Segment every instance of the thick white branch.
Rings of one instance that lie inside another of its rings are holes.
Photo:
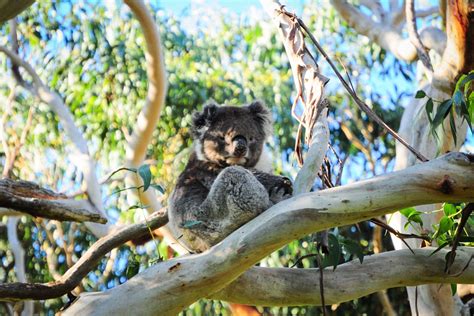
[[[131,167],[136,167],[143,163],[146,153],[146,149],[152,138],[152,134],[158,122],[165,100],[167,88],[167,79],[161,45],[160,34],[153,18],[143,1],[139,0],[126,0],[124,1],[134,14],[139,22],[145,38],[146,46],[146,54],[145,52],[147,74],[149,83],[146,103],[138,117],[136,127],[127,146],[126,158]]]
[[[300,195],[277,204],[237,230],[220,243],[204,253],[171,260],[154,265],[122,285],[105,292],[81,294],[69,309],[65,311],[65,315],[99,315],[108,314],[125,315],[131,310],[140,315],[157,314],[175,314],[196,300],[222,289],[262,258],[294,239],[332,227],[350,224],[388,213],[407,206],[447,201],[474,201],[474,188],[471,183],[474,172],[474,158],[465,154],[451,153],[435,160],[400,171],[344,186]]]
[[[474,249],[466,247],[457,249],[454,272],[451,276],[444,273],[445,259],[448,250],[443,250],[433,255],[434,248],[416,249],[414,255],[409,249],[387,252],[365,257],[363,264],[356,260],[340,265],[333,271],[332,267],[324,269],[324,295],[326,304],[337,304],[358,298],[379,291],[390,288],[433,283],[448,283],[467,284],[474,283],[474,265],[467,263],[474,254]],[[208,297],[209,298],[250,305],[271,306],[321,305],[318,269],[265,268],[261,267],[253,267],[247,271],[223,290]],[[466,269],[463,273],[458,273]]]
[[[324,109],[321,113],[314,127],[311,145],[305,157],[304,164],[298,173],[294,183],[294,194],[297,195],[297,194],[309,192],[314,184],[314,182],[324,158],[328,147],[329,139],[329,130],[327,120],[327,109]]]
[[[417,59],[417,52],[415,47],[408,38],[403,38],[398,28],[392,25],[387,22],[381,23],[376,22],[366,15],[344,0],[331,0],[332,5],[347,22],[352,27],[360,34],[366,36],[372,41],[378,44],[378,45],[394,54],[396,58],[410,62]],[[430,27],[421,30],[419,35],[424,45],[429,49],[433,49],[440,55],[442,55],[446,42],[446,35],[440,30],[434,27]]]

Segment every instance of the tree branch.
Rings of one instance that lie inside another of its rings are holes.
[[[431,255],[436,248],[415,249],[415,255],[406,249],[404,250],[392,251],[364,257],[363,265],[357,259],[341,265],[333,271],[332,267],[324,269],[324,287],[326,304],[337,304],[358,298],[385,289],[403,286],[411,286],[434,283],[452,283],[467,284],[474,283],[474,265],[470,263],[461,275],[444,273],[445,257],[449,250],[443,250]],[[209,298],[250,305],[269,306],[320,305],[318,268],[308,269],[276,268],[253,267],[247,271],[223,290],[208,297]],[[463,270],[474,253],[474,249],[470,247],[465,247],[458,251],[453,272],[459,272]]]
[[[347,23],[356,30],[359,34],[364,35],[380,46],[393,54],[397,58],[409,62],[415,61],[418,55],[416,49],[409,39],[404,39],[401,34],[394,25],[392,25],[386,21],[383,23],[377,23],[344,0],[331,0],[331,3]],[[438,54],[442,55],[446,41],[446,36],[442,31],[433,27],[421,29],[420,37],[425,46],[429,49],[434,49]]]
[[[22,59],[15,53],[4,46],[0,45],[0,51],[6,54],[13,63],[25,69],[32,78],[34,84],[23,86],[45,103],[48,104],[58,117],[62,125],[73,144],[76,152],[71,155],[71,160],[83,173],[86,184],[88,196],[91,202],[97,209],[101,216],[106,217],[102,210],[102,201],[100,188],[95,171],[95,163],[89,153],[87,143],[82,134],[75,124],[73,116],[58,94],[52,91],[44,84],[30,64]],[[89,229],[97,236],[104,236],[111,227],[108,225],[101,225],[94,223],[86,223]]]
[[[54,219],[62,221],[76,221],[81,222],[88,221],[100,223],[105,223],[108,221],[98,213],[95,207],[85,200],[71,200],[62,195],[40,187],[32,182],[24,181],[15,181],[8,179],[2,179],[0,182],[0,207],[11,209],[31,215],[35,217]]]
[[[158,29],[153,17],[142,0],[124,0],[125,4],[129,7],[139,22],[142,29],[146,44],[146,65],[149,84],[146,103],[138,116],[136,127],[131,136],[126,148],[126,163],[127,167],[138,168],[143,162],[146,156],[146,149],[152,139],[153,132],[159,120],[165,102],[165,98],[167,90],[167,78],[160,36]],[[149,212],[159,210],[162,206],[159,201],[154,190],[148,190],[139,194],[138,198],[143,205],[147,205]],[[159,229],[168,243],[176,251],[180,254],[185,254],[189,252],[179,244],[172,235],[167,227],[163,227]],[[143,185],[141,178],[131,175],[126,175],[126,182],[128,186],[139,186]],[[136,193],[129,189],[128,194],[134,194]]]
[[[125,313],[131,309],[138,314],[175,314],[207,293],[215,293],[223,288],[262,258],[294,239],[303,237],[310,233],[327,229],[331,227],[351,224],[394,211],[401,208],[416,205],[446,201],[474,201],[474,188],[471,183],[474,172],[474,156],[458,153],[451,153],[440,158],[400,171],[352,184],[317,192],[302,194],[277,204],[234,232],[224,240],[207,251],[201,254],[172,259],[153,266],[133,278],[126,283],[115,288],[101,293],[84,293],[65,311],[65,315],[86,314],[96,315]]]
[[[407,27],[410,41],[415,47],[419,58],[422,62],[425,67],[431,72],[433,71],[433,67],[432,67],[430,58],[426,51],[418,33],[417,28],[416,21],[414,0],[406,0],[405,11],[407,23]]]
[[[168,221],[167,213],[163,211],[150,214],[144,222],[123,227],[100,239],[90,247],[71,268],[57,281],[43,284],[39,283],[14,283],[0,284],[0,300],[5,300],[12,301],[28,299],[42,300],[46,299],[59,297],[73,290],[81,281],[99,262],[104,255],[113,249],[120,246],[126,242],[135,238],[139,238],[144,235],[149,234],[150,229],[156,229],[166,224]]]

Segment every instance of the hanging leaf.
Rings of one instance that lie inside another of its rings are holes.
[[[457,284],[450,284],[451,286],[452,295],[454,296],[456,294],[457,290]]]
[[[363,247],[360,244],[359,242],[349,239],[344,239],[342,243],[342,245],[345,251],[350,254],[356,256],[359,260],[362,265],[364,257],[363,251]]]
[[[146,191],[149,187],[151,183],[151,175],[150,166],[148,165],[143,165],[138,168],[138,173],[141,178],[142,178],[144,184],[143,185],[143,191]]]
[[[454,117],[454,115],[452,111],[450,111],[449,117],[450,127],[454,142],[455,146],[457,143],[457,134],[455,122]]]
[[[427,114],[428,119],[430,123],[431,125],[432,123],[431,114],[433,111],[433,100],[430,98],[429,98],[425,106],[425,107]]]
[[[436,129],[443,121],[449,113],[449,111],[451,108],[452,104],[452,100],[450,99],[442,102],[439,106],[436,113],[432,123],[432,130]]]
[[[328,237],[328,244],[329,252],[326,256],[325,254],[322,263],[323,268],[329,266],[333,266],[334,271],[339,263],[339,262],[341,254],[341,248],[337,237],[333,234],[329,234]]]
[[[166,193],[165,192],[165,190],[161,185],[157,184],[150,184],[150,186],[158,191],[162,194]]]

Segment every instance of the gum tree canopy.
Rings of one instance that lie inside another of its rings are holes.
[[[297,314],[327,312],[327,306],[344,314],[406,314],[410,308],[413,315],[468,315],[474,280],[473,239],[474,165],[472,127],[474,120],[474,5],[469,1],[309,1],[298,11],[277,1],[262,0],[260,6],[246,9],[246,20],[219,10],[194,5],[177,17],[160,7],[160,1],[125,0],[121,2],[73,1],[0,1],[0,130],[2,173],[0,183],[0,314],[63,313],[67,315],[136,315],[195,314]],[[191,143],[189,132],[191,113],[211,98],[219,103],[242,104],[261,98],[273,111],[275,136],[268,143],[275,171],[294,179],[294,196],[272,207],[202,254],[189,254],[167,230],[166,198],[190,153]]]

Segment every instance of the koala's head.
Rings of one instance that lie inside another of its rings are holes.
[[[198,159],[212,162],[221,166],[240,165],[246,167],[254,167],[259,159],[266,139],[272,129],[270,111],[260,102],[256,101],[247,106],[238,107],[230,106],[220,106],[212,103],[205,106],[201,112],[194,113],[193,118],[192,131],[195,142],[195,148]]]

